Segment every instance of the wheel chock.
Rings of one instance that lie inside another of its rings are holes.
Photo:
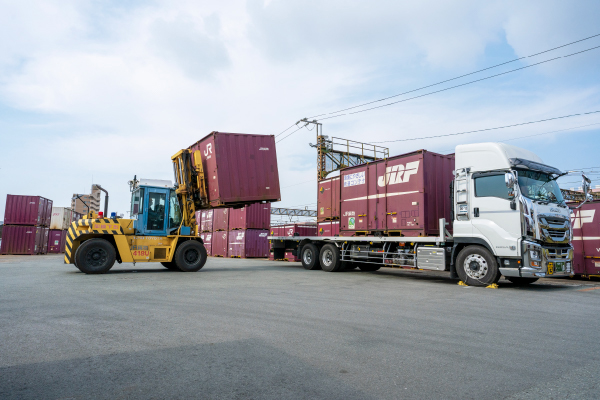
[[[485,287],[488,288],[493,289],[497,289],[500,287],[495,283],[492,284]]]
[[[461,281],[460,282],[459,280],[458,285],[463,286],[468,286],[465,282]]]

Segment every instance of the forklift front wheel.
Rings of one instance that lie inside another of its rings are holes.
[[[108,272],[114,264],[116,259],[116,251],[111,243],[104,239],[98,238],[85,240],[77,250],[75,256],[75,265],[83,272],[87,274],[100,274]]]
[[[201,269],[207,261],[207,253],[205,247],[200,243],[194,240],[188,240],[178,246],[174,257],[177,267],[184,272],[195,272]]]

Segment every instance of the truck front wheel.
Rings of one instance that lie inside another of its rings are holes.
[[[496,261],[493,255],[484,247],[472,245],[464,248],[460,252],[457,258],[456,269],[460,279],[468,285],[473,286],[487,286],[497,282],[501,275]]]
[[[335,245],[331,244],[325,244],[321,249],[319,257],[321,267],[324,271],[331,272],[336,272],[340,270],[342,266],[342,263],[340,259],[339,249]]]
[[[189,240],[179,245],[175,253],[174,258],[176,264],[179,269],[184,272],[195,272],[201,269],[207,261],[207,253],[205,247],[200,243],[194,240]]]
[[[302,248],[301,255],[301,259],[303,267],[308,270],[314,270],[319,268],[319,251],[316,245],[311,243],[307,243]]]
[[[116,259],[116,251],[111,243],[104,239],[97,238],[87,240],[81,244],[75,255],[76,261],[75,265],[83,272],[87,274],[100,274],[108,272],[114,264]]]

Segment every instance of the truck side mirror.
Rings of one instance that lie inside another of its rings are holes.
[[[513,174],[509,172],[505,173],[505,181],[507,188],[512,189],[514,188],[515,184],[515,178]]]

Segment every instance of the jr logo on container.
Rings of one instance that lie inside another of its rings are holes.
[[[397,184],[401,183],[405,183],[409,181],[410,177],[418,172],[419,165],[419,161],[410,162],[405,164],[407,165],[400,164],[393,166],[386,167],[386,171],[385,176],[378,176],[378,186],[383,187],[387,185]]]

